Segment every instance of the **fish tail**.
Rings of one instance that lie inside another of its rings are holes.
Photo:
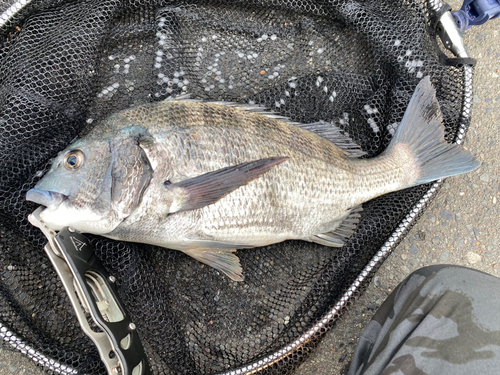
[[[408,172],[411,176],[407,181],[409,186],[415,186],[443,178],[468,172],[477,168],[481,164],[471,153],[456,144],[449,144],[444,137],[444,129],[442,116],[435,92],[429,77],[425,77],[418,85],[411,99],[402,121],[397,130],[388,148],[389,152],[398,149],[407,149],[411,155],[409,165]]]

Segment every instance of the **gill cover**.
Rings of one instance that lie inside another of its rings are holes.
[[[139,205],[144,191],[148,186],[152,178],[153,171],[146,154],[141,145],[141,140],[148,140],[149,136],[144,134],[145,129],[138,127],[126,129],[119,136],[114,138],[110,141],[111,159],[111,175],[112,179],[111,194],[111,199],[113,208],[118,214],[122,218],[129,216],[135,208]]]

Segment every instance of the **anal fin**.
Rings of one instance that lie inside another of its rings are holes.
[[[325,246],[334,247],[342,247],[347,239],[353,234],[361,216],[360,213],[363,207],[359,206],[351,210],[344,219],[339,220],[339,224],[332,231],[325,233],[321,233],[307,238],[306,240],[314,242]]]
[[[225,274],[234,281],[243,281],[242,273],[242,269],[237,256],[232,253],[236,251],[235,249],[191,249],[187,250],[183,250],[184,253],[207,265],[212,267]]]

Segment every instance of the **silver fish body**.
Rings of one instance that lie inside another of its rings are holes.
[[[329,232],[350,209],[373,197],[405,187],[402,172],[397,170],[390,161],[350,159],[343,151],[329,141],[313,133],[275,119],[233,108],[197,102],[180,102],[170,101],[148,108],[149,118],[126,113],[134,124],[145,127],[155,138],[150,147],[143,146],[154,172],[151,182],[142,197],[142,202],[131,215],[108,235],[118,238],[139,242],[146,242],[181,250],[192,247],[191,241],[222,241],[247,247],[262,246],[288,239],[305,239],[315,234]],[[290,158],[261,176],[211,204],[198,209],[166,215],[173,210],[174,194],[165,192],[164,182],[176,183],[212,171],[252,161],[277,156]],[[171,126],[150,126],[160,119]]]
[[[41,217],[56,230],[65,226],[119,240],[146,243],[182,251],[226,273],[234,280],[241,280],[241,270],[236,256],[231,253],[235,249],[263,246],[289,239],[299,239],[317,242],[330,246],[340,246],[352,231],[361,204],[383,194],[474,169],[478,164],[469,153],[444,141],[440,113],[429,79],[419,85],[401,126],[387,150],[375,159],[360,159],[313,132],[287,122],[258,113],[226,105],[186,100],[173,100],[127,109],[111,116],[87,135],[61,152],[47,175],[28,194],[27,198],[47,206]],[[52,195],[66,199],[51,206],[46,203]],[[417,123],[422,134],[414,136],[415,129],[405,123]],[[40,192],[51,192],[39,199]]]

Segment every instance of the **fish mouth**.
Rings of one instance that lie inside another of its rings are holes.
[[[41,190],[34,188],[29,190],[26,194],[26,200],[34,202],[46,207],[50,209],[54,209],[58,207],[63,201],[67,196],[58,192]]]

